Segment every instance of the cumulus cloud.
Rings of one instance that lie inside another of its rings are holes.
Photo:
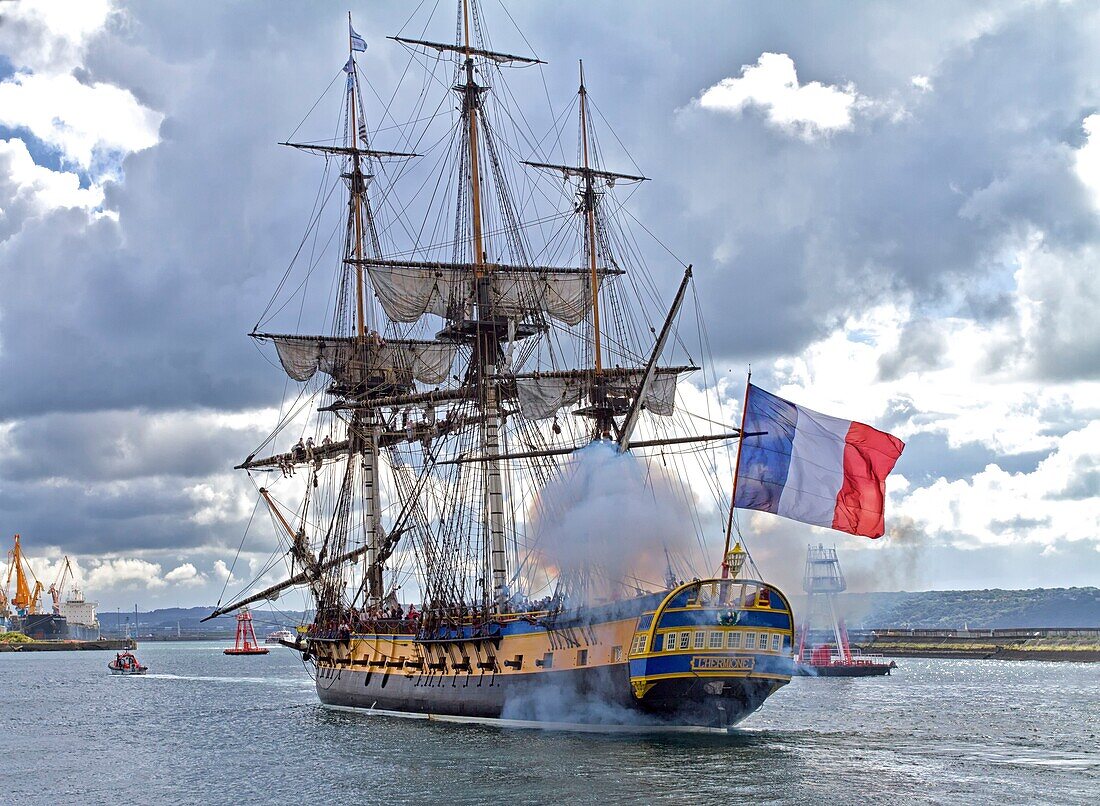
[[[158,141],[157,133],[164,115],[141,106],[130,91],[102,82],[84,84],[71,75],[17,74],[0,83],[0,123],[12,129],[24,128],[41,141],[57,149],[65,162],[90,170],[99,154],[105,158],[114,153],[126,154],[149,148]]]
[[[852,85],[837,87],[816,81],[800,84],[793,59],[787,53],[762,53],[755,65],[743,65],[740,76],[723,79],[703,92],[697,102],[704,109],[737,114],[752,106],[761,110],[770,124],[808,139],[852,128],[854,112],[862,98]]]
[[[232,572],[226,563],[223,560],[219,559],[214,562],[213,571],[213,576],[219,580],[230,584],[241,581]]]
[[[1098,211],[1100,211],[1100,114],[1093,114],[1086,117],[1081,125],[1086,137],[1085,141],[1074,155],[1075,170],[1079,179],[1090,191]]]
[[[206,575],[198,571],[194,564],[190,563],[185,563],[164,574],[163,578],[165,582],[185,587],[196,587],[204,585],[206,581]]]
[[[0,51],[6,54],[16,64],[34,70],[66,71],[79,64],[89,40],[103,29],[114,11],[112,0],[14,0],[3,5],[3,24],[0,28]]]
[[[87,575],[87,586],[92,589],[136,590],[141,589],[152,590],[165,587],[166,583],[161,576],[162,565],[137,558],[118,558],[103,561],[93,565]]]
[[[25,143],[16,137],[0,141],[0,243],[19,231],[26,220],[38,217],[52,210],[74,208],[94,211],[104,202],[104,192],[101,186],[82,187],[80,177],[74,172],[52,170],[35,163]]]
[[[923,92],[931,92],[934,88],[931,79],[925,75],[915,75],[910,80],[910,82],[914,87]]]

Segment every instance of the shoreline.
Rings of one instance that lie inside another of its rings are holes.
[[[76,640],[44,641],[12,642],[0,642],[0,652],[13,652],[72,651],[106,651],[131,650],[136,648],[137,644],[133,639],[99,639],[82,641]]]
[[[861,651],[886,657],[916,657],[962,659],[988,659],[995,660],[1100,663],[1100,646],[1093,642],[1075,642],[1070,640],[1041,638],[992,642],[989,638],[945,638],[939,637],[923,639],[917,636],[910,636],[902,640],[885,639],[856,644]]]

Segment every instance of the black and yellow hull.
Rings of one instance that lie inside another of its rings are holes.
[[[454,631],[446,635],[358,634],[343,638],[308,637],[303,646],[317,667],[316,686],[321,703],[331,706],[459,720],[505,720],[523,724],[727,729],[742,721],[791,678],[792,617],[786,599],[775,589],[755,581],[710,581],[689,583],[667,592],[565,614],[506,617],[487,630]]]

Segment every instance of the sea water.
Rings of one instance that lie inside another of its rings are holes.
[[[147,804],[570,803],[752,803],[1098,803],[1100,793],[1100,664],[959,660],[902,659],[891,677],[852,679],[796,679],[772,697],[731,736],[602,735],[436,723],[330,710],[317,703],[309,668],[291,651],[275,645],[268,656],[227,657],[217,642],[143,643],[137,654],[151,669],[146,677],[111,677],[105,667],[113,652],[0,653],[0,804]]]

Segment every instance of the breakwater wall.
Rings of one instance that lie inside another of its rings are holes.
[[[891,657],[927,657],[1086,662],[1100,662],[1100,628],[1026,628],[945,630],[941,629],[884,629],[865,631],[852,631],[851,640],[864,651]]]
[[[115,651],[128,650],[136,648],[136,642],[132,639],[103,639],[83,641],[73,641],[69,640],[49,641],[0,642],[0,652],[21,652],[106,650]]]

